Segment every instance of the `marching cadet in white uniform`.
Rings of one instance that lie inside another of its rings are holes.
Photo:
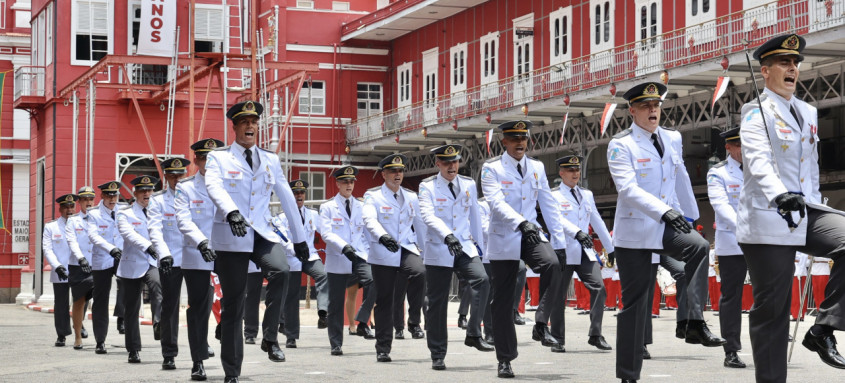
[[[607,154],[610,171],[619,194],[614,227],[613,244],[616,250],[616,261],[619,267],[624,309],[618,315],[617,348],[617,376],[625,382],[639,380],[642,364],[644,339],[649,298],[646,294],[655,283],[652,268],[652,252],[685,261],[685,273],[688,283],[689,318],[685,334],[686,342],[713,347],[722,345],[726,341],[711,334],[703,318],[703,309],[707,295],[707,260],[709,243],[691,228],[684,215],[694,220],[699,217],[687,171],[682,159],[681,136],[678,132],[659,126],[661,97],[667,90],[663,84],[647,82],[634,87],[623,95],[629,103],[633,122],[631,127],[614,136],[609,145]]]
[[[161,285],[159,271],[157,267],[158,253],[155,246],[150,240],[148,224],[148,208],[153,190],[158,181],[157,177],[145,176],[139,176],[132,180],[135,202],[118,212],[118,229],[124,240],[124,250],[118,267],[117,274],[123,281],[126,315],[125,347],[129,354],[128,363],[140,363],[141,340],[138,316],[142,305],[141,297],[142,285],[146,282],[151,295],[151,306],[153,313],[154,334],[157,341],[160,337],[159,326],[161,307]]]
[[[211,356],[207,340],[213,293],[210,283],[210,274],[214,267],[216,254],[209,244],[215,208],[208,195],[205,184],[205,166],[208,153],[213,150],[224,145],[222,141],[211,138],[201,140],[191,145],[195,155],[195,164],[199,171],[194,175],[180,180],[176,185],[174,206],[178,228],[183,236],[181,267],[187,291],[188,305],[186,312],[188,340],[193,364],[191,374],[191,380],[206,380],[206,375],[203,362]]]
[[[286,251],[288,263],[290,267],[290,274],[281,321],[284,325],[286,339],[286,348],[296,348],[296,339],[299,339],[300,331],[299,308],[299,296],[302,272],[314,278],[317,295],[318,321],[318,328],[326,328],[327,302],[327,278],[325,268],[314,245],[316,232],[322,234],[322,227],[319,213],[315,210],[304,206],[305,199],[308,183],[299,179],[288,182],[295,197],[299,213],[299,217],[303,224],[309,249],[309,258],[303,262],[296,258],[291,247]],[[289,221],[286,215],[280,214],[273,218],[273,223],[280,231],[287,232],[289,225]]]
[[[816,109],[792,95],[796,89],[805,41],[798,35],[783,35],[771,39],[756,50],[753,57],[760,61],[765,88],[758,101],[762,104],[762,114],[757,99],[742,107],[741,132],[744,182],[737,214],[737,239],[748,264],[754,298],[754,305],[749,316],[749,327],[757,381],[786,382],[787,336],[772,336],[788,332],[789,295],[794,265],[793,260],[796,251],[838,260],[842,258],[845,239],[845,219],[842,212],[818,205],[821,201],[819,186],[818,122]],[[833,331],[845,329],[845,267],[834,267],[815,324],[806,334],[802,345],[818,353],[823,362],[837,368],[845,368],[845,360],[836,349]],[[791,218],[794,228],[789,227],[778,211]]]
[[[69,273],[68,284],[70,286],[72,299],[72,318],[73,328],[76,335],[74,349],[82,350],[82,338],[87,338],[88,335],[82,324],[88,301],[93,297],[92,254],[93,246],[88,236],[88,209],[94,205],[95,192],[91,186],[83,186],[77,193],[80,212],[70,217],[67,222],[66,229],[66,237],[71,253],[68,269]]]
[[[742,294],[747,268],[746,263],[736,239],[736,211],[743,182],[740,131],[737,127],[719,134],[725,139],[725,147],[728,155],[726,159],[709,170],[707,178],[709,200],[714,209],[716,222],[715,243],[715,255],[718,259],[721,278],[721,295],[719,303],[719,318],[721,333],[727,343],[723,346],[725,353],[724,367],[732,368],[746,368],[745,364],[736,353],[742,349],[740,340],[741,330]]]
[[[154,194],[151,199],[148,211],[149,218],[148,225],[151,240],[155,246],[159,256],[159,264],[162,289],[161,343],[163,360],[161,369],[172,370],[176,369],[174,359],[178,354],[178,340],[179,312],[183,273],[182,272],[183,236],[179,229],[176,213],[175,202],[176,185],[187,173],[187,166],[191,163],[188,159],[172,158],[161,163],[167,188]]]
[[[88,220],[87,235],[92,244],[92,255],[93,293],[92,316],[93,327],[96,343],[95,353],[100,354],[106,354],[105,341],[108,331],[108,311],[112,279],[116,274],[119,261],[122,253],[123,239],[117,228],[116,213],[119,191],[122,184],[118,181],[111,181],[98,186],[101,192],[101,200],[98,206],[88,210]],[[122,328],[123,311],[123,296],[122,281],[118,280],[118,287],[114,315],[118,317]]]
[[[393,304],[397,276],[404,270],[424,270],[420,274],[425,274],[418,245],[424,243],[426,228],[420,217],[417,194],[408,189],[401,188],[407,157],[395,153],[384,158],[378,164],[385,182],[382,186],[369,189],[364,196],[363,220],[370,235],[370,251],[368,255],[368,262],[371,266],[376,291],[375,322],[379,324],[376,330],[377,362],[391,362],[390,354],[393,337],[391,331],[394,326]],[[420,283],[408,284],[408,300],[414,300],[413,296],[421,296],[425,294],[424,278]]]
[[[483,166],[481,177],[482,189],[491,211],[486,255],[490,260],[493,297],[492,302],[492,315],[499,377],[505,378],[514,377],[510,362],[518,356],[516,335],[513,317],[514,289],[522,286],[515,286],[520,258],[540,276],[540,295],[549,294],[550,306],[563,305],[564,301],[559,289],[555,289],[561,275],[560,264],[551,246],[543,236],[537,220],[536,206],[538,202],[551,235],[563,239],[562,219],[550,189],[543,164],[537,160],[529,158],[525,155],[528,145],[530,121],[512,121],[499,126],[503,134],[502,144],[507,150],[502,156],[488,160]]]
[[[54,325],[58,336],[55,343],[55,347],[65,347],[66,336],[72,335],[69,311],[69,298],[70,294],[68,281],[68,264],[71,253],[66,238],[66,227],[68,218],[74,213],[78,196],[71,194],[64,194],[54,201],[59,205],[60,218],[45,224],[42,235],[42,249],[44,256],[51,267],[50,281],[53,285],[54,297]]]
[[[215,267],[223,290],[221,327],[222,337],[221,359],[226,376],[225,382],[238,382],[243,356],[243,333],[244,297],[247,281],[248,261],[252,260],[262,271],[268,281],[265,316],[262,323],[263,335],[261,350],[267,352],[270,361],[283,362],[285,357],[277,342],[277,332],[289,270],[285,257],[281,254],[280,237],[274,232],[268,207],[272,192],[276,194],[286,215],[295,216],[298,212],[293,195],[283,173],[278,155],[255,146],[259,119],[264,107],[257,102],[247,101],[231,106],[226,115],[232,122],[236,140],[230,146],[209,152],[206,165],[206,184],[209,196],[217,208],[213,222],[211,244],[218,256]],[[301,221],[292,220],[291,233],[297,258],[307,260],[309,256],[305,233]]]
[[[359,169],[352,166],[343,166],[332,173],[339,191],[336,196],[320,206],[321,237],[326,244],[327,298],[327,311],[328,335],[331,347],[331,355],[342,356],[344,313],[344,305],[347,287],[350,280],[361,284],[364,288],[362,303],[356,315],[358,335],[363,335],[367,340],[376,338],[367,326],[376,298],[371,267],[367,262],[369,247],[363,216],[363,203],[352,196]]]
[[[476,183],[470,178],[458,174],[462,146],[453,144],[432,149],[439,173],[422,181],[420,185],[419,203],[422,219],[427,226],[424,248],[427,284],[426,294],[428,302],[426,321],[428,332],[427,344],[431,354],[433,370],[442,370],[446,368],[444,361],[447,351],[447,308],[453,271],[466,280],[481,304],[476,307],[468,323],[465,344],[481,351],[494,351],[481,337],[481,317],[489,292],[489,280],[481,262],[476,244],[484,245],[481,219],[478,208]]]
[[[602,324],[606,291],[603,283],[598,255],[592,250],[592,239],[588,234],[590,225],[598,236],[602,244],[611,255],[615,252],[610,235],[597,209],[592,192],[579,186],[582,158],[576,155],[570,155],[558,159],[559,174],[564,182],[552,192],[558,203],[562,217],[572,224],[579,230],[574,240],[566,241],[564,249],[556,250],[560,262],[563,267],[561,282],[562,288],[568,288],[568,282],[575,272],[588,290],[590,295],[590,323],[588,343],[601,350],[612,350],[602,335]],[[564,310],[557,312],[551,312],[552,325],[551,334],[557,341],[561,350],[565,342],[565,329]],[[547,301],[541,300],[540,306],[547,305]]]

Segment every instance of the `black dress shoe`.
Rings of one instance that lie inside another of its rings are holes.
[[[119,317],[117,319],[117,330],[119,333],[120,334],[125,334],[125,328],[124,319]]]
[[[253,337],[245,337],[244,342],[246,344],[256,344],[255,338]]]
[[[836,340],[833,334],[826,334],[817,335],[813,334],[811,330],[808,330],[802,343],[809,350],[817,353],[823,362],[829,366],[841,369],[845,369],[845,358],[840,354],[836,348]]]
[[[631,379],[622,379],[621,382],[624,383],[635,383],[638,381]]]
[[[592,345],[601,350],[612,350],[612,347],[608,344],[603,336],[590,336],[588,342],[588,344]]]
[[[590,314],[590,310],[584,310],[580,312],[579,311],[578,315],[588,315]]]
[[[154,324],[153,322],[154,339],[158,341],[159,340],[161,340],[161,336],[160,323],[156,322]]]
[[[423,339],[425,336],[425,334],[421,327],[417,324],[408,324],[408,329],[411,334],[413,339]]]
[[[467,315],[459,315],[458,322],[458,327],[462,329],[466,329],[467,327],[468,322],[466,316]]]
[[[391,362],[392,360],[389,355],[388,353],[380,352],[378,352],[377,355],[377,362]]]
[[[215,339],[220,340],[222,343],[222,328],[221,323],[218,323],[215,329]]]
[[[375,339],[375,336],[373,332],[366,324],[360,323],[359,323],[356,330],[356,335],[364,337],[366,339]]]
[[[286,348],[297,348],[296,341],[295,339],[291,338],[290,338],[286,340]]]
[[[81,329],[81,338],[83,339],[87,339],[89,335],[87,330],[83,327]]]
[[[652,359],[650,352],[648,351],[646,346],[644,344],[643,349],[643,359]]]
[[[98,343],[96,344],[95,353],[98,354],[107,354],[107,351],[104,345],[104,343]]]
[[[261,350],[268,353],[268,357],[271,361],[276,362],[285,362],[285,355],[276,342],[269,342],[262,339]]]
[[[514,374],[510,364],[510,362],[499,362],[498,367],[498,377],[501,378],[513,378]]]
[[[54,345],[56,346],[54,347],[64,347],[66,338],[63,336],[58,336],[58,337]]]
[[[711,333],[706,323],[702,320],[689,320],[687,326],[685,337],[686,343],[693,344],[701,344],[706,347],[716,347],[724,345],[727,341],[725,339],[718,337]]]
[[[551,347],[559,343],[551,334],[546,324],[544,323],[536,323],[533,328],[532,335],[532,339],[539,341],[541,341],[542,346]]]
[[[679,320],[678,322],[677,320],[676,331],[676,338],[681,339],[685,339],[686,337],[687,325],[688,320]]]
[[[445,370],[446,368],[445,364],[443,359],[433,359],[432,362],[432,369],[435,370]]]
[[[484,336],[485,343],[486,342],[491,345],[495,345],[494,338],[491,332]]]
[[[495,351],[495,348],[489,344],[480,337],[475,337],[467,336],[464,343],[466,346],[473,347],[480,351],[485,352]]]
[[[207,353],[208,357],[214,357],[215,355],[215,353],[213,349],[209,344],[207,347]]]
[[[75,344],[73,347],[74,350],[81,350],[83,349],[83,345],[81,343],[79,344]]]
[[[164,357],[162,364],[162,369],[167,370],[174,370],[176,369],[175,362],[173,357]]]
[[[234,376],[226,376],[224,382],[225,383],[239,383],[239,378]]]
[[[278,332],[279,333],[284,334],[285,332],[285,324],[283,323],[279,323]]]
[[[131,351],[129,352],[128,361],[129,363],[133,363],[133,364],[137,363],[141,363],[141,360],[138,351]]]
[[[731,368],[746,368],[746,364],[739,358],[736,352],[732,351],[730,352],[725,352],[724,366]]]
[[[323,310],[317,312],[319,317],[317,323],[317,328],[320,329],[326,329],[327,327],[327,319],[326,314]]]
[[[404,335],[404,331],[403,329],[399,329],[395,331],[394,339],[405,339]]]
[[[205,381],[207,378],[204,368],[203,362],[194,362],[191,373],[191,380],[200,381]]]
[[[551,352],[558,353],[565,353],[565,346],[562,344],[558,342],[550,347]]]
[[[514,310],[514,324],[517,325],[525,325],[525,319],[521,316],[520,315],[518,311]]]
[[[343,355],[343,352],[341,347],[340,346],[336,346],[331,349],[331,355],[335,356],[339,356]]]

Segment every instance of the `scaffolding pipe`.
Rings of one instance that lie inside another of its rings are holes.
[[[79,126],[78,122],[79,114],[79,102],[78,98],[77,91],[74,91],[72,98],[73,106],[73,118],[72,149],[72,190],[77,190],[76,188],[78,157],[78,132]]]

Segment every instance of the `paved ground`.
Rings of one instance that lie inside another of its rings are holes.
[[[316,310],[302,308],[302,336],[297,349],[285,349],[287,362],[271,363],[257,345],[246,345],[242,380],[258,382],[279,381],[312,382],[340,381],[359,382],[416,382],[437,381],[460,382],[490,382],[496,379],[496,362],[494,353],[482,353],[463,345],[464,331],[454,326],[458,315],[450,314],[450,344],[446,371],[430,370],[430,357],[424,340],[394,340],[391,363],[375,363],[374,341],[352,336],[345,337],[344,357],[330,356],[326,331],[316,328]],[[154,340],[151,326],[142,326],[142,340],[146,348],[141,353],[142,365],[129,365],[122,338],[111,325],[108,343],[108,355],[95,355],[93,335],[84,341],[85,348],[80,351],[72,350],[72,337],[65,348],[52,347],[55,340],[52,314],[31,311],[22,306],[0,304],[0,381],[73,382],[79,381],[130,382],[189,381],[191,364],[184,327],[179,335],[180,354],[176,359],[177,371],[161,371],[160,349]],[[567,310],[568,339],[565,354],[554,354],[530,339],[531,325],[517,326],[520,355],[512,364],[519,381],[615,382],[615,352],[600,352],[587,344],[588,316]],[[722,368],[722,349],[688,345],[674,337],[674,311],[662,311],[662,317],[655,320],[655,344],[649,347],[654,359],[645,361],[641,381],[661,382],[753,382],[754,375],[746,329],[743,341],[747,349],[739,355],[750,365],[748,369],[738,370]],[[841,378],[841,372],[822,364],[817,356],[798,344],[789,369],[790,381],[835,381]],[[205,362],[210,381],[222,381],[224,375],[218,356]],[[615,346],[615,312],[606,312],[605,337]],[[718,318],[708,311],[705,315],[713,330],[718,332]],[[219,356],[220,345],[211,335],[210,343]],[[809,323],[801,323],[801,335],[809,327]],[[91,331],[91,323],[86,319],[85,325]],[[450,313],[458,311],[454,303]]]

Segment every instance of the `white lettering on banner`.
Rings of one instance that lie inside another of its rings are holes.
[[[141,17],[137,54],[146,55],[172,57],[175,46],[174,42],[176,25],[176,6],[177,0],[143,0],[141,6]]]

